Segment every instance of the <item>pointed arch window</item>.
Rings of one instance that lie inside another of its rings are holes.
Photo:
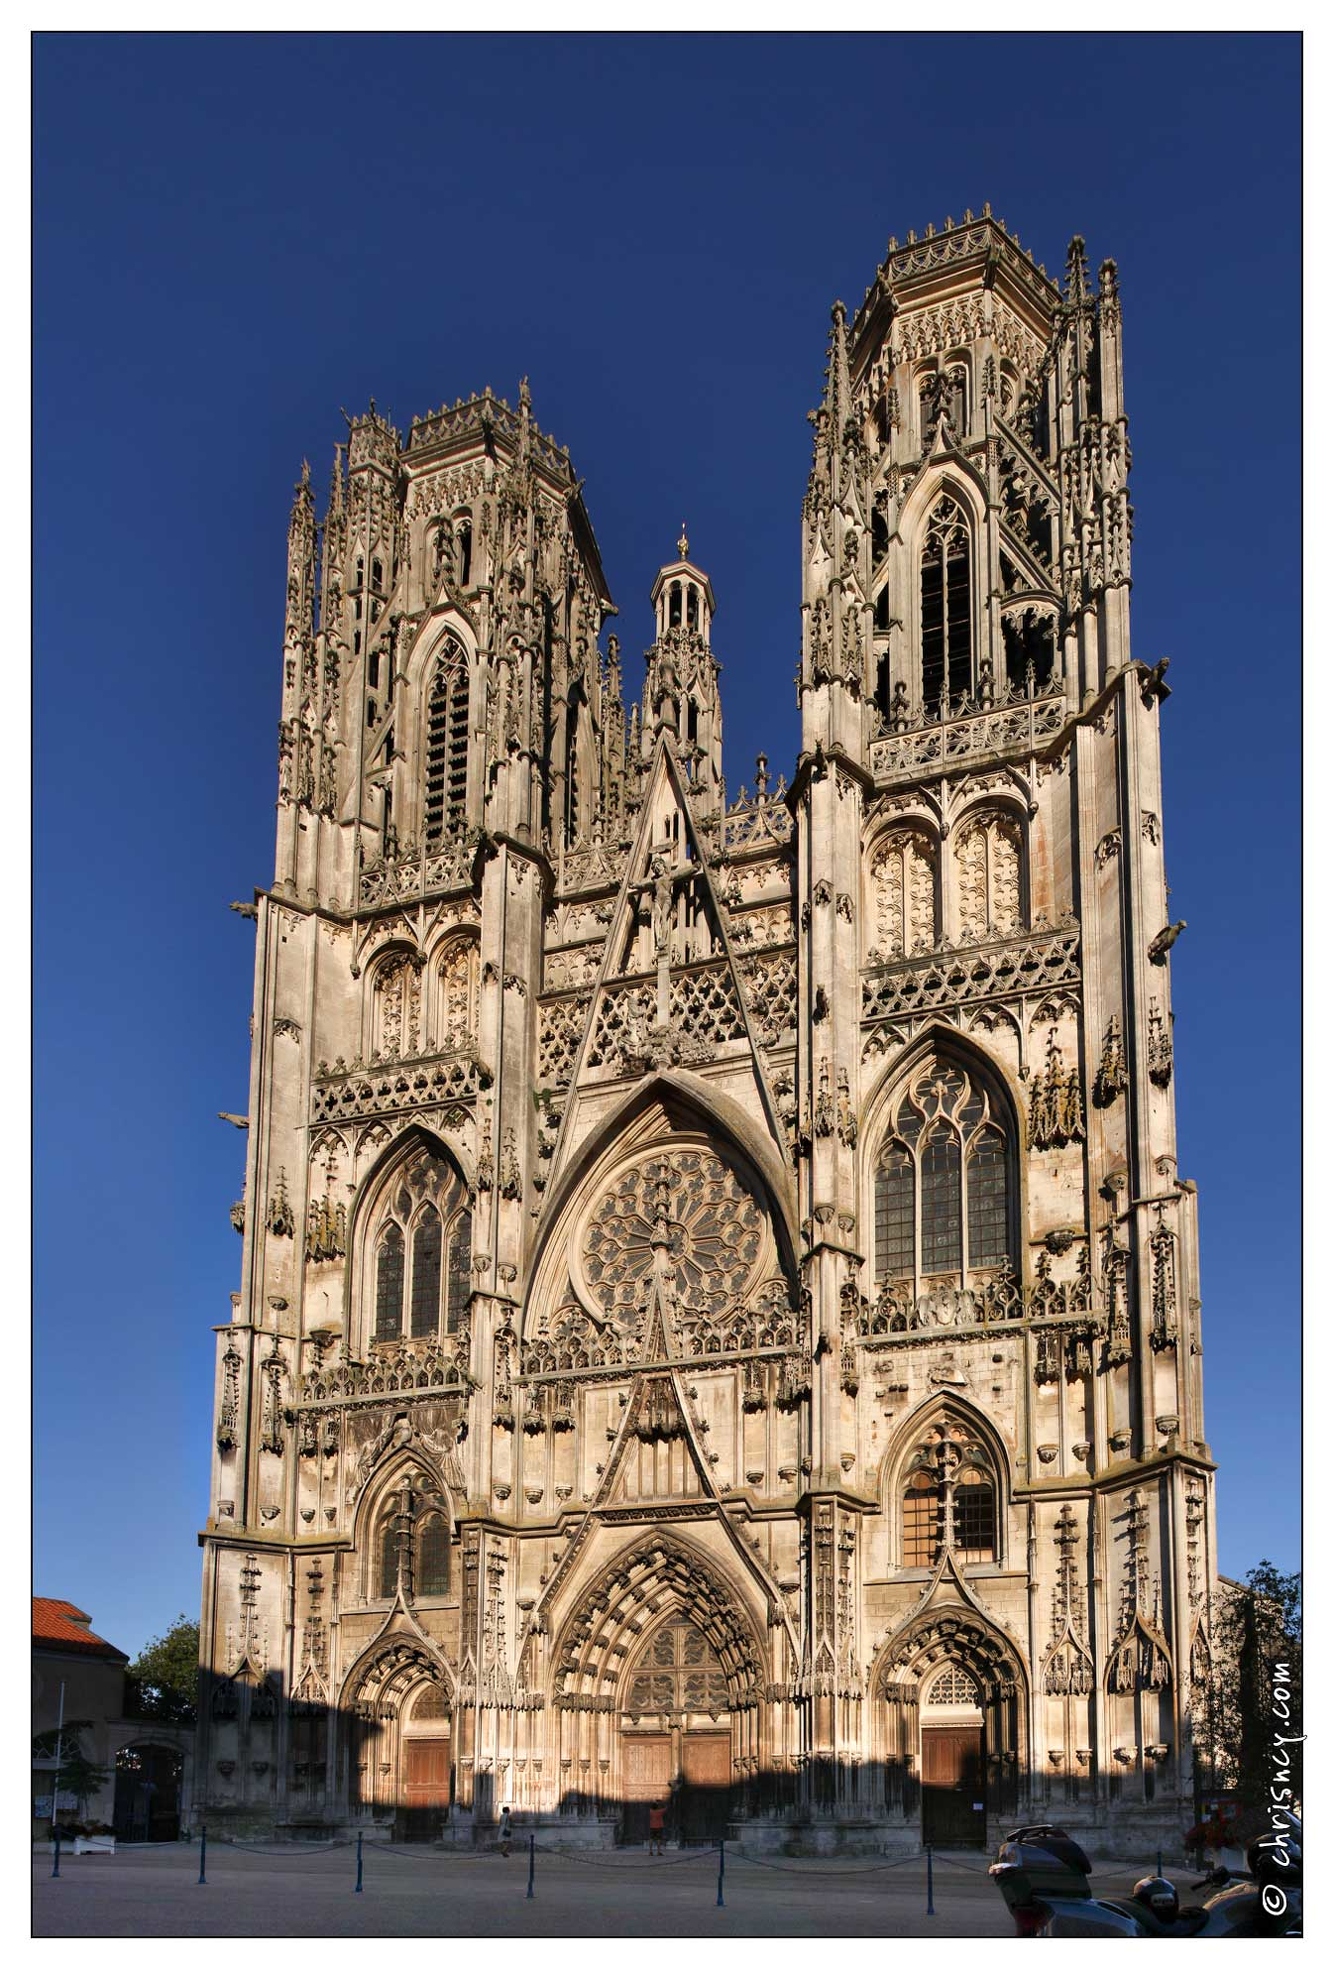
[[[451,638],[439,658],[427,703],[426,752],[425,839],[432,847],[461,834],[466,824],[469,717],[469,678],[467,656],[461,645]]]
[[[465,1331],[471,1284],[471,1216],[464,1187],[447,1161],[424,1150],[397,1174],[374,1233],[374,1315],[372,1337],[376,1342],[433,1341]]]
[[[972,600],[970,535],[966,517],[957,502],[947,494],[940,497],[929,519],[920,562],[922,707],[948,709],[947,700],[970,694],[972,686]]]
[[[374,1574],[371,1584],[372,1597],[393,1598],[399,1590],[400,1553],[404,1564],[402,1587],[410,1601],[445,1597],[449,1589],[449,1551],[451,1537],[449,1519],[437,1494],[421,1491],[422,1472],[410,1475],[384,1505],[373,1544]]]
[[[949,1415],[927,1428],[909,1456],[900,1485],[901,1562],[906,1568],[935,1566],[947,1544],[958,1562],[963,1565],[989,1563],[997,1557],[997,1480],[991,1457],[975,1431]]]
[[[876,1167],[874,1188],[876,1272],[878,1282],[900,1284],[913,1296],[938,1284],[975,1285],[1012,1262],[1014,1247],[1014,1188],[1012,1138],[1008,1117],[982,1081],[956,1064],[931,1056],[920,1066],[898,1101]]]

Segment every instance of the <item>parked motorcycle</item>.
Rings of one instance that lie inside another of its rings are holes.
[[[1252,1843],[1247,1852],[1249,1874],[1240,1877],[1218,1867],[1193,1884],[1191,1891],[1215,1889],[1204,1901],[1182,1906],[1175,1884],[1157,1875],[1142,1878],[1127,1897],[1093,1897],[1088,1878],[1092,1866],[1080,1845],[1062,1829],[1047,1824],[1022,1828],[1005,1838],[990,1872],[1014,1917],[1017,1935],[1045,1937],[1151,1937],[1292,1936],[1301,1934],[1301,1823],[1294,1815],[1284,1813],[1270,1833]]]

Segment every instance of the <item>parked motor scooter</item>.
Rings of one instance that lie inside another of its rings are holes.
[[[1004,1840],[990,1872],[1013,1915],[1018,1936],[1162,1938],[1301,1935],[1301,1825],[1294,1815],[1282,1814],[1283,1823],[1248,1849],[1249,1874],[1240,1877],[1218,1867],[1194,1884],[1192,1890],[1215,1889],[1204,1901],[1183,1906],[1173,1883],[1155,1875],[1140,1880],[1127,1897],[1093,1897],[1088,1879],[1092,1865],[1077,1842],[1059,1827],[1043,1825],[1020,1828]]]

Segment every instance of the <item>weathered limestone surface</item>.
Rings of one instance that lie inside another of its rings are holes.
[[[636,698],[605,624],[612,604],[574,468],[531,416],[486,393],[394,430],[372,408],[338,448],[323,521],[304,472],[290,523],[275,881],[259,893],[241,1289],[218,1339],[216,1448],[205,1547],[201,1799],[212,1820],[287,1826],[371,1822],[465,1839],[505,1803],[593,1840],[637,1834],[649,1799],[670,1794],[680,1828],[790,1846],[984,1839],[1017,1813],[1054,1812],[1108,1844],[1188,1811],[1192,1698],[1209,1658],[1214,1473],[1203,1431],[1194,1187],[1177,1176],[1158,724],[1166,684],[1130,654],[1128,448],[1115,266],[1090,277],[1078,239],[1058,288],[989,214],[892,247],[853,320],[836,304],[803,517],[802,747],[792,780],[725,795],[713,588],[683,538],[652,589],[655,631]]]

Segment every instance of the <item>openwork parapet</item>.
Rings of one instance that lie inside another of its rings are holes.
[[[1061,729],[1068,715],[1064,690],[1058,685],[1046,694],[1003,706],[975,710],[926,723],[915,729],[879,738],[870,747],[871,770],[878,784],[884,785],[957,762],[981,757],[1030,754]]]
[[[434,1107],[457,1101],[469,1101],[491,1084],[492,1074],[471,1053],[418,1062],[397,1061],[367,1069],[353,1069],[317,1077],[312,1095],[312,1118],[315,1123]]]
[[[863,1020],[889,1018],[981,999],[993,1000],[1042,992],[1054,987],[1080,984],[1079,928],[1064,926],[1048,932],[1038,932],[985,945],[966,946],[913,958],[865,974],[862,989]]]
[[[473,833],[438,853],[412,854],[374,861],[361,869],[357,887],[357,908],[370,909],[401,901],[414,901],[432,895],[471,890],[477,842],[477,835]]]

